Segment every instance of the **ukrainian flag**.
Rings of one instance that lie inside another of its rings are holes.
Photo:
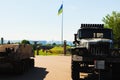
[[[60,15],[63,11],[63,5],[62,3],[58,11],[58,15]]]

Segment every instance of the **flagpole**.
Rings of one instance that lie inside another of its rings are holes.
[[[63,0],[62,1],[62,3],[58,11],[58,15],[62,14],[61,15],[61,46],[63,46]]]
[[[63,14],[64,10],[62,13],[62,17],[61,26],[61,44],[63,47]],[[63,1],[62,0],[62,5],[63,5]],[[64,7],[65,6],[63,6],[63,7]]]

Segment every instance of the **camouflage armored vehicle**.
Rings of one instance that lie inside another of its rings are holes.
[[[9,69],[13,71],[15,72],[13,73],[19,73],[17,74],[21,73],[25,73],[24,72],[29,70],[27,69],[34,67],[34,55],[33,50],[31,46],[26,44],[27,45],[21,44],[1,44],[0,47],[0,71],[2,71],[4,69]]]
[[[71,51],[72,55],[71,66],[71,76],[73,80],[106,80],[115,80],[115,78],[119,78],[120,70],[120,50],[115,48],[114,48],[113,44],[114,44],[113,38],[113,34],[111,29],[104,28],[104,25],[102,24],[81,24],[81,26],[77,33],[77,34],[74,35],[74,39],[73,44],[74,42],[74,47],[72,47]]]

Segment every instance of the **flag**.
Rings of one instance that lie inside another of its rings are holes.
[[[60,15],[63,11],[63,5],[62,3],[58,11],[58,15]]]

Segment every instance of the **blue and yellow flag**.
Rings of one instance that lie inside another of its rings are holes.
[[[62,3],[58,11],[58,15],[60,15],[63,11],[63,5]]]

